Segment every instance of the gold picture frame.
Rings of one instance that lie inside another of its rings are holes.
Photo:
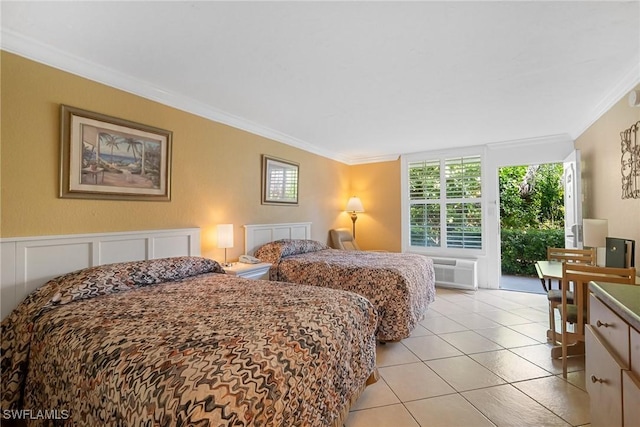
[[[60,198],[69,198],[156,201],[170,201],[172,132],[122,119],[61,104]]]
[[[271,205],[279,205],[298,206],[299,164],[267,155],[262,155],[262,204]]]

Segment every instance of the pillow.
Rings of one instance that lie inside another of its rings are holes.
[[[262,261],[274,264],[278,263],[282,257],[328,249],[330,248],[328,246],[317,241],[302,239],[283,239],[265,244],[256,250],[254,255]]]
[[[87,268],[63,275],[50,281],[49,285],[57,290],[47,305],[52,305],[64,304],[75,300],[91,298],[97,296],[144,286],[179,280],[188,277],[206,273],[224,273],[223,269],[216,261],[204,258],[186,256],[139,261],[116,263]]]

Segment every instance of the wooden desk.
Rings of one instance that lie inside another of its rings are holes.
[[[544,287],[544,280],[548,280],[553,279],[561,281],[562,277],[562,267],[563,263],[556,261],[536,261],[535,266],[539,277],[543,283]],[[636,276],[636,284],[640,286],[640,276]],[[638,271],[636,269],[636,274]]]
[[[557,280],[559,281],[558,289],[561,289],[562,271],[562,262],[554,261],[536,261],[535,266],[538,276],[541,281],[542,285],[547,293],[551,288],[551,280]],[[559,341],[554,330],[548,329],[546,333],[547,338],[547,342],[556,343]],[[562,350],[561,346],[554,346],[552,349],[552,358],[557,358],[561,356]],[[555,316],[555,312],[552,312],[550,307],[550,316]],[[551,327],[551,318],[549,327]]]
[[[543,288],[548,292],[551,288],[551,280],[556,280],[560,281],[562,278],[562,262],[554,261],[536,261],[535,265],[538,276],[542,283]],[[547,287],[546,282],[548,281],[549,287]]]
[[[551,280],[558,280],[559,284],[558,288],[562,290],[563,263],[556,261],[537,261],[535,265],[538,276],[542,283],[543,288],[548,292],[551,288]],[[574,344],[568,346],[567,350],[569,356],[581,355],[585,353],[584,342],[579,341]],[[562,357],[562,345],[554,345],[551,349],[551,359],[557,359]],[[557,343],[556,332],[548,329],[546,334],[548,342]],[[550,285],[547,289],[545,281]],[[550,313],[550,316],[555,316],[555,313]]]
[[[563,263],[556,261],[536,261],[535,265],[538,276],[542,283],[543,288],[548,291],[550,288],[551,280],[555,280],[562,281],[563,271],[562,267]],[[584,342],[578,341],[577,343],[568,347],[568,355],[571,356],[584,354]],[[551,356],[553,359],[562,357],[562,350],[561,346],[554,346],[551,350]],[[547,342],[556,342],[554,331],[547,329]],[[640,286],[640,276],[636,276],[636,284]],[[548,289],[545,282],[549,282],[549,287]],[[558,289],[562,289],[561,283]]]

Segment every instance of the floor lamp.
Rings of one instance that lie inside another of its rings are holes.
[[[352,235],[355,240],[356,235],[355,228],[355,223],[357,219],[357,213],[365,212],[361,201],[358,197],[354,196],[349,199],[345,210],[350,213],[353,224],[352,227]]]

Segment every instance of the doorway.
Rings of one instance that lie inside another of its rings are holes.
[[[535,271],[535,261],[546,259],[546,247],[565,247],[565,171],[563,163],[539,164],[502,167],[498,169],[499,187],[501,266],[500,289],[534,293],[545,293]]]

